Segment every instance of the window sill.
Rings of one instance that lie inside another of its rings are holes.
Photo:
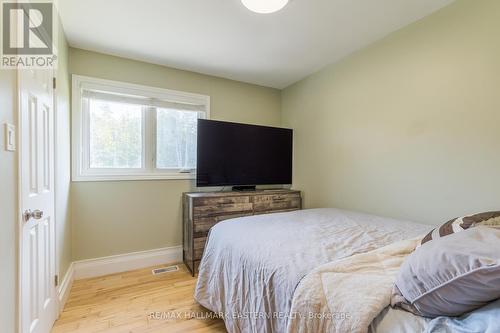
[[[89,182],[112,181],[129,181],[152,180],[192,180],[196,179],[196,174],[179,174],[152,174],[130,175],[86,175],[74,176],[72,179],[73,182]]]

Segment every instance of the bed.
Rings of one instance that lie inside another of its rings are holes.
[[[431,226],[337,209],[312,209],[293,212],[246,217],[225,221],[214,226],[210,232],[199,271],[198,281],[194,298],[203,306],[217,313],[223,314],[228,332],[286,332],[290,320],[292,301],[297,287],[303,278],[316,268],[343,258],[372,251],[393,243],[425,234],[430,230]],[[397,321],[391,320],[399,310],[382,313],[369,328],[375,333]],[[420,318],[413,318],[416,325],[426,326],[427,321]]]

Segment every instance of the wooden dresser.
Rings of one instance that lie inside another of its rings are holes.
[[[220,221],[239,217],[270,213],[283,212],[297,210],[301,209],[302,202],[300,191],[288,190],[260,190],[252,192],[207,192],[183,193],[183,260],[193,275],[198,271],[198,267],[203,254],[204,249],[209,229]]]

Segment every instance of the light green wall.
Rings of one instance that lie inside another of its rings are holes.
[[[73,260],[91,258],[178,245],[182,245],[181,200],[182,192],[193,190],[191,182],[186,180],[168,180],[162,181],[79,182],[72,182]],[[69,65],[70,73],[203,94],[211,96],[211,118],[214,119],[276,126],[280,124],[280,111],[281,107],[280,92],[277,90],[165,67],[78,49],[70,48]]]
[[[369,47],[285,89],[282,94],[282,125],[295,128],[294,187],[304,191],[306,207],[339,207],[436,224],[465,213],[499,208],[500,188],[500,41],[500,0],[462,0],[434,14],[393,34]]]
[[[60,280],[62,280],[72,260],[71,245],[72,239],[71,226],[71,209],[70,192],[71,180],[70,176],[71,168],[71,159],[70,140],[71,136],[70,91],[70,77],[68,71],[68,46],[61,23],[58,26],[58,41],[57,45],[58,51],[57,86],[55,91],[56,97],[55,119],[56,123],[56,156],[55,171],[57,176],[55,179],[56,192],[55,209],[56,216],[57,248],[58,249],[57,256]]]
[[[4,128],[4,123],[8,123],[17,125],[16,98],[16,71],[0,69],[0,175],[0,184],[1,188],[0,193],[0,332],[13,333],[16,327],[16,311],[17,297],[16,293],[17,283],[17,232],[16,228],[17,224],[17,152],[8,152],[4,150],[3,141],[5,137]]]
[[[306,207],[338,207],[435,224],[464,213],[498,208],[500,151],[500,133],[497,129],[500,118],[500,61],[500,41],[495,35],[500,29],[500,2],[492,0],[460,1],[420,21],[409,26],[280,92],[276,90],[72,48],[69,52],[70,73],[211,95],[211,117],[215,119],[291,127],[295,129],[294,187],[303,190]],[[91,258],[181,244],[181,193],[193,189],[190,181],[164,181],[72,182],[73,260]]]

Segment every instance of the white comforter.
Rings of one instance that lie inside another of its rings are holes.
[[[313,333],[320,332],[341,333],[345,332],[356,333],[366,333],[371,323],[383,309],[390,305],[391,293],[396,275],[405,258],[415,249],[422,237],[418,237],[414,239],[402,241],[365,253],[342,259],[320,266],[308,274],[300,283],[295,292],[292,303],[291,314],[287,329],[288,333]]]
[[[429,231],[429,226],[336,209],[314,209],[292,212],[248,217],[225,221],[218,224],[211,230],[201,263],[195,297],[200,304],[213,311],[224,315],[226,327],[229,333],[244,332],[286,332],[295,290],[302,278],[319,266],[357,254],[368,252],[398,241],[415,237]]]

